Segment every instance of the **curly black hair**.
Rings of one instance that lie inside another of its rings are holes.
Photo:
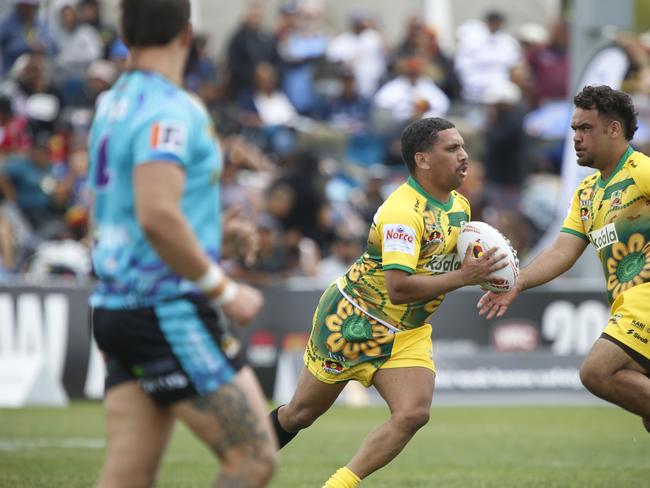
[[[615,90],[605,84],[598,86],[585,86],[582,91],[574,97],[574,106],[585,110],[596,109],[600,116],[610,121],[616,120],[620,122],[624,129],[625,138],[628,142],[633,139],[635,133],[638,128],[637,121],[637,114],[631,98],[628,94],[621,91]]]
[[[455,128],[454,124],[445,119],[435,117],[421,119],[414,122],[407,126],[403,131],[401,137],[401,150],[402,156],[407,166],[409,173],[413,174],[415,167],[415,161],[414,157],[417,152],[424,152],[430,149],[436,141],[439,132],[448,129]]]

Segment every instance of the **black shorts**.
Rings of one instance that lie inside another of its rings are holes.
[[[234,376],[245,364],[243,350],[238,340],[229,332],[223,319],[204,298],[187,297],[165,302],[152,307],[125,310],[93,309],[92,314],[93,334],[99,348],[104,354],[107,370],[105,389],[135,379],[148,394],[159,404],[166,405],[189,398],[214,392],[224,384],[232,382]]]

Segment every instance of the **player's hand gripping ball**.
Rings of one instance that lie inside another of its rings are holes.
[[[458,237],[457,244],[457,252],[461,260],[464,259],[468,246],[472,246],[472,256],[478,258],[485,252],[491,248],[496,247],[498,248],[497,254],[506,253],[506,258],[507,266],[491,274],[493,278],[481,284],[481,286],[488,290],[496,292],[505,292],[511,290],[515,285],[519,272],[519,262],[516,251],[512,247],[509,241],[496,229],[485,222],[477,221],[470,221],[462,229]]]

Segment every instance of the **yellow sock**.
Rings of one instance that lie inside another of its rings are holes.
[[[346,466],[344,466],[336,471],[327,481],[322,488],[356,488],[362,480]]]

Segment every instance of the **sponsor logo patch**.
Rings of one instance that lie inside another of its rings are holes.
[[[176,154],[180,154],[185,147],[187,138],[187,132],[186,127],[177,122],[165,121],[153,123],[151,128],[150,139],[150,145],[152,149],[163,152],[170,152]]]
[[[456,253],[450,254],[432,255],[429,261],[423,266],[428,270],[436,274],[441,274],[457,270],[461,264],[461,260]]]
[[[434,227],[427,238],[427,243],[439,244],[439,243],[443,242],[444,236],[443,232],[438,227]]]
[[[631,322],[631,325],[636,328],[643,331],[644,330],[645,330],[646,325],[643,323],[639,321],[633,319]]]
[[[634,339],[635,339],[644,344],[648,344],[648,338],[642,336],[636,332],[632,329],[629,329],[627,332],[628,335],[632,335]]]
[[[412,255],[415,255],[415,229],[409,226],[401,224],[386,224],[383,228],[383,252],[399,252]]]
[[[580,217],[583,222],[589,219],[589,213],[590,215],[589,209],[593,197],[593,193],[594,193],[592,188],[586,188],[581,191],[579,196],[580,204]]]
[[[139,382],[144,391],[150,394],[160,392],[179,390],[186,388],[189,384],[189,380],[185,374],[179,372],[175,372],[170,374],[161,376],[154,378],[140,378]]]
[[[619,325],[618,322],[619,319],[622,318],[623,315],[620,313],[616,313],[612,315],[611,315],[608,321],[616,325]]]
[[[599,250],[613,244],[619,241],[615,226],[612,222],[600,229],[590,232],[589,235],[591,241],[598,251]]]
[[[334,375],[338,375],[342,373],[344,369],[343,365],[340,363],[336,361],[330,360],[325,360],[322,366],[325,371],[329,373]]]

